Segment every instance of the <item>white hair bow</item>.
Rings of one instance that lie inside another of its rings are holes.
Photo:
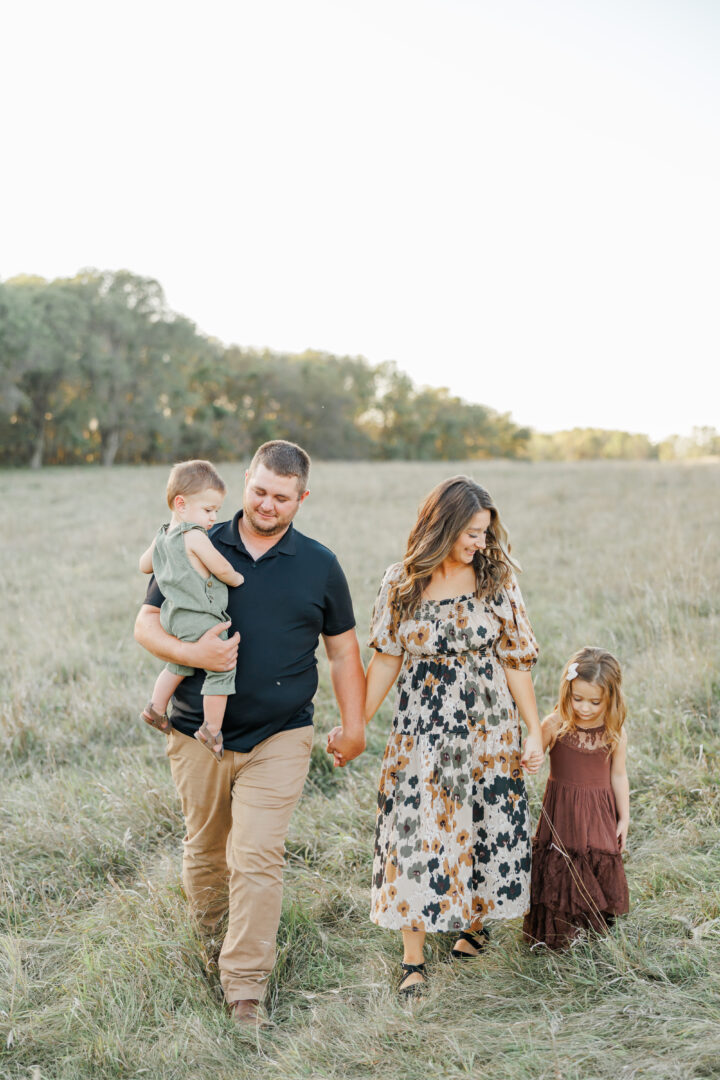
[[[568,667],[566,678],[567,681],[571,681],[578,676],[578,663],[573,661]]]

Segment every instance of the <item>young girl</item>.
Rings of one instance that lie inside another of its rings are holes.
[[[239,586],[244,579],[214,547],[206,531],[214,524],[226,491],[226,485],[209,461],[191,460],[174,465],[167,484],[167,501],[172,513],[171,523],[161,526],[153,542],[140,558],[139,567],[144,574],[154,573],[165,599],[160,610],[161,625],[169,633],[183,641],[196,641],[209,629],[230,619],[225,610],[228,599],[227,586]],[[223,672],[207,671],[203,687],[204,722],[194,736],[219,761],[223,754],[222,725],[228,694],[235,692],[235,669]],[[166,734],[172,729],[166,710],[171,697],[183,678],[194,673],[194,668],[169,663],[156,681],[151,700],[140,715],[144,721]]]
[[[629,789],[626,767],[625,705],[622,693],[620,665],[610,653],[596,647],[583,647],[568,661],[561,680],[558,706],[542,723],[543,749],[550,747],[550,769],[539,824],[533,842],[531,881],[531,908],[524,921],[524,938],[533,944],[542,943],[555,950],[567,946],[582,928],[606,929],[617,915],[628,912],[628,888],[621,855],[625,848],[629,822]]]

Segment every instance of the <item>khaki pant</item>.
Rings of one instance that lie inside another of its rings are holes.
[[[214,762],[197,740],[172,729],[167,750],[186,825],[183,856],[183,884],[193,912],[205,928],[211,931],[228,910],[229,924],[218,962],[222,987],[228,1003],[243,999],[262,999],[275,958],[275,941],[281,913],[284,845],[291,814],[299,798],[307,774],[313,737],[312,725],[272,735],[246,754],[226,750],[221,762]]]

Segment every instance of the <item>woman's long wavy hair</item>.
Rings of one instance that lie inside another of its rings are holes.
[[[572,700],[572,688],[574,679],[568,681],[567,676],[570,665],[577,664],[577,678],[602,688],[605,708],[603,716],[611,750],[617,746],[626,716],[626,707],[622,689],[622,675],[619,661],[610,653],[597,647],[585,646],[576,652],[567,662],[562,675],[557,709],[561,719],[561,725],[558,731],[558,736],[577,729]]]
[[[489,510],[491,519],[487,533],[485,550],[476,552],[473,560],[479,597],[491,595],[508,582],[512,568],[519,571],[519,565],[511,559],[508,535],[490,495],[486,490],[466,476],[458,475],[443,481],[431,491],[420,506],[416,522],[409,536],[403,564],[404,573],[391,590],[390,601],[399,621],[409,617],[417,608],[433,572],[450,553],[457,540],[479,510]]]

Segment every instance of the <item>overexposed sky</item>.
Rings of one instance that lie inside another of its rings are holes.
[[[720,4],[711,0],[208,0],[24,1],[0,13],[1,142],[0,278],[27,271],[49,277],[72,275],[81,267],[126,268],[160,280],[172,306],[227,343],[365,355],[372,363],[393,359],[418,382],[444,386],[542,430],[588,425],[644,431],[657,438],[704,424],[720,427]]]

